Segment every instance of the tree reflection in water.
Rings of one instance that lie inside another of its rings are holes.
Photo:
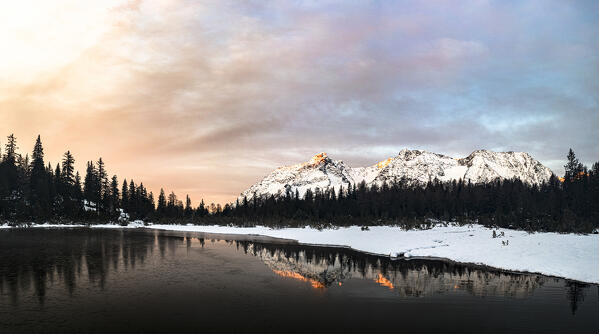
[[[423,297],[445,293],[464,292],[476,296],[495,296],[515,298],[528,298],[537,289],[550,281],[563,284],[573,314],[577,311],[578,303],[584,299],[592,286],[534,274],[516,274],[481,266],[475,266],[437,260],[396,260],[362,253],[348,249],[307,246],[291,243],[272,243],[243,240],[223,242],[242,253],[258,257],[274,274],[286,279],[295,279],[307,282],[315,288],[343,287],[345,282],[351,279],[369,280],[402,297]],[[148,259],[158,254],[161,262],[168,256],[175,256],[178,248],[210,247],[217,239],[210,239],[211,243],[207,244],[203,234],[139,230],[65,229],[12,229],[0,231],[0,296],[7,296],[13,305],[19,304],[19,294],[25,295],[33,291],[42,306],[44,302],[48,285],[63,284],[69,295],[73,294],[80,283],[85,282],[101,290],[105,288],[111,274],[143,267]]]

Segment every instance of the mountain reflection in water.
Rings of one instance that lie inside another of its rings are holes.
[[[279,279],[305,282],[315,289],[344,289],[348,280],[359,279],[388,290],[399,298],[421,297],[460,292],[475,296],[494,296],[524,299],[534,294],[535,290],[549,282],[562,285],[565,290],[572,313],[577,311],[578,303],[596,292],[599,299],[599,287],[533,274],[517,274],[478,266],[466,265],[437,260],[392,260],[388,258],[370,255],[347,249],[307,246],[291,243],[271,243],[242,240],[219,241],[215,239],[206,239],[204,234],[138,230],[63,229],[12,229],[0,231],[0,306],[7,298],[12,305],[19,305],[21,297],[34,293],[40,305],[46,301],[48,288],[62,285],[69,295],[73,295],[80,284],[89,288],[103,290],[110,277],[122,271],[134,271],[145,267],[146,260],[161,261],[167,256],[177,256],[177,249],[210,248],[215,244],[224,245],[243,256],[257,256]]]
[[[258,257],[278,275],[308,281],[316,288],[342,286],[345,280],[355,278],[368,280],[394,291],[399,295],[406,297],[422,297],[460,290],[475,296],[497,296],[519,298],[525,298],[531,296],[537,288],[549,281],[562,282],[569,291],[573,311],[575,311],[577,301],[584,298],[590,285],[534,274],[512,273],[482,266],[468,265],[445,261],[428,259],[396,260],[362,253],[347,249],[311,246],[270,244],[246,241],[235,241],[236,247],[242,247],[245,252]]]

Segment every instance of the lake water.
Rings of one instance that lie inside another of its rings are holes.
[[[509,273],[492,269],[433,260],[392,260],[344,249],[304,246],[292,243],[260,240],[221,240],[205,234],[148,230],[94,229],[77,228],[73,229],[0,229],[0,333],[171,333],[177,331],[211,333],[276,332],[280,333],[393,331],[398,332],[526,332],[553,333],[596,332],[599,312],[599,287],[538,275]]]

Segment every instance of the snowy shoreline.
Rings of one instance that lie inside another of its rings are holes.
[[[404,230],[398,227],[384,226],[375,226],[366,231],[357,226],[334,229],[295,228],[273,229],[261,226],[246,228],[222,226],[170,225],[151,225],[145,226],[138,221],[125,226],[105,224],[101,225],[91,225],[92,228],[143,228],[187,232],[198,232],[235,235],[255,235],[294,240],[302,244],[311,245],[346,247],[359,251],[386,256],[422,257],[439,258],[457,262],[483,265],[510,271],[536,273],[584,282],[599,284],[599,234],[581,235],[577,234],[537,233],[506,229],[493,229],[477,225],[455,226],[436,226],[427,230]],[[85,225],[57,225],[44,224],[31,226],[35,228],[76,227],[85,227]],[[493,230],[499,236],[493,239]],[[9,227],[1,224],[0,229]]]

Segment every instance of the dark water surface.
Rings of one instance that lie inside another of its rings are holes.
[[[394,261],[349,250],[241,240],[233,241],[215,240],[204,234],[147,230],[80,229],[20,229],[0,230],[0,333],[170,333],[181,331],[197,333],[221,332],[258,332],[301,333],[312,332],[347,333],[389,330],[396,332],[482,332],[597,333],[599,321],[599,287],[539,275],[515,274],[485,268],[427,260]]]

